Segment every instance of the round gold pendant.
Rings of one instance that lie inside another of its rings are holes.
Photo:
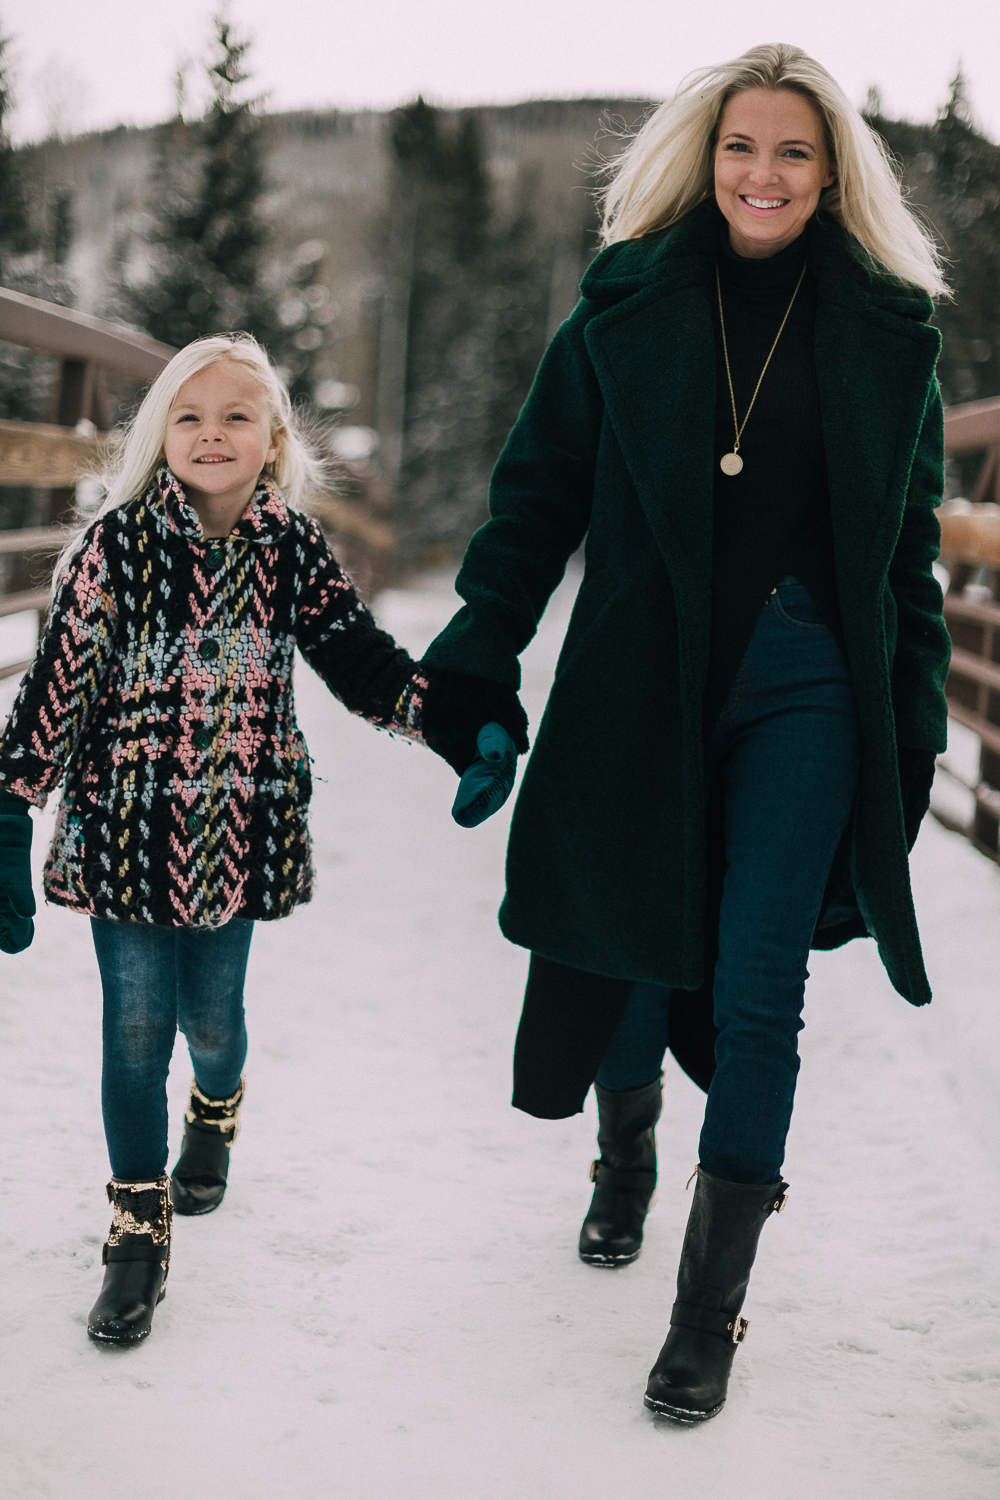
[[[729,476],[734,476],[739,474],[743,467],[743,461],[737,452],[731,452],[724,455],[720,461],[720,466],[723,472]]]

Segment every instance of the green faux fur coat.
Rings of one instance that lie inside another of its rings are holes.
[[[702,697],[709,647],[712,538],[715,354],[711,312],[718,219],[708,202],[668,230],[604,250],[583,279],[581,303],[557,332],[494,472],[488,523],[473,537],[456,585],[466,603],[432,645],[426,663],[519,685],[519,660],[571,555],[586,535],[586,569],[512,821],[501,928],[509,939],[557,962],[602,975],[697,990],[704,978],[706,857]],[[910,889],[897,764],[897,744],[938,752],[946,745],[945,680],[950,653],[935,576],[943,470],[942,406],[934,372],[939,343],[927,295],[871,271],[846,232],[829,221],[809,226],[808,259],[818,283],[815,347],[832,514],[839,607],[860,722],[863,760],[855,813],[837,862],[813,945],[827,948],[870,932],[896,990],[917,1005],[930,999]]]

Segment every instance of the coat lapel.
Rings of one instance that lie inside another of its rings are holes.
[[[706,651],[710,604],[712,532],[712,457],[714,436],[715,360],[710,294],[719,218],[714,204],[705,203],[665,233],[612,247],[592,268],[581,287],[585,296],[610,298],[612,304],[588,323],[586,343],[606,404],[606,412],[645,515],[667,569],[679,611],[684,614],[686,643],[701,641]]]
[[[681,557],[687,566],[711,549],[711,467],[714,430],[715,380],[714,338],[707,294],[701,286],[688,287],[635,300],[639,306],[616,307],[594,319],[587,329],[587,341],[606,403],[608,416],[651,528],[673,577]]]
[[[838,577],[842,587],[850,580],[857,592],[855,599],[841,599],[845,612],[877,598],[871,587],[873,574],[881,575],[888,566],[899,532],[910,474],[939,348],[939,333],[927,325],[874,306],[870,300],[830,293],[821,280],[816,320],[815,347]]]

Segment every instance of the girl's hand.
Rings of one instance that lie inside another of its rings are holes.
[[[420,731],[427,746],[447,761],[461,777],[476,760],[479,750],[477,739],[484,726],[493,723],[505,730],[517,755],[528,750],[526,715],[513,688],[491,680],[429,666],[424,671],[428,685],[423,696]]]
[[[517,750],[512,738],[500,724],[491,721],[481,729],[477,738],[478,755],[462,776],[452,810],[452,816],[460,826],[468,828],[476,826],[495,813],[504,805],[513,787],[516,774]]]
[[[26,800],[0,789],[0,950],[12,954],[23,951],[31,944],[34,931],[32,919],[36,909],[31,880],[30,857],[32,825]]]

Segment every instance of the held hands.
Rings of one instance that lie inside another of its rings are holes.
[[[481,729],[477,738],[478,755],[462,776],[452,809],[452,817],[462,827],[469,828],[477,826],[500,809],[510,795],[516,776],[517,750],[511,737],[500,724],[491,721]]]
[[[30,857],[32,826],[27,801],[10,793],[0,790],[0,950],[10,954],[21,952],[31,944],[34,932],[32,917],[36,909],[31,880]]]
[[[474,827],[498,810],[508,798],[515,780],[517,756],[528,750],[527,719],[515,690],[505,684],[467,674],[427,666],[424,670],[428,684],[423,699],[421,732],[428,747],[447,761],[462,779],[452,810],[453,817],[462,827]]]
[[[428,747],[448,762],[461,777],[478,756],[477,738],[484,725],[495,722],[507,732],[518,755],[528,750],[527,718],[514,689],[504,684],[467,674],[433,667],[422,668],[427,681],[421,716],[421,734]]]

